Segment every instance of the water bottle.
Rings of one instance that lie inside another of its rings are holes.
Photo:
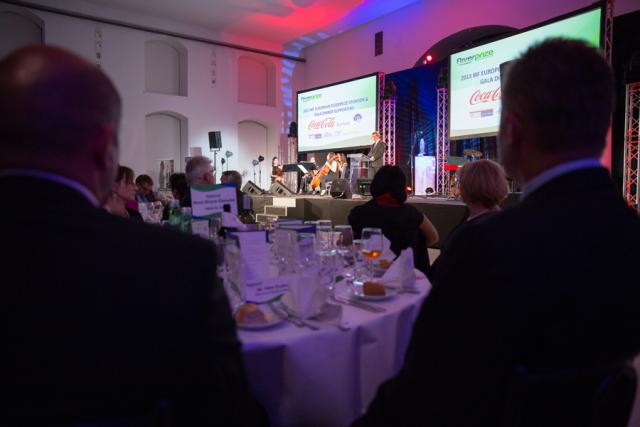
[[[181,218],[179,204],[178,200],[171,200],[169,204],[168,222],[171,227],[180,228],[181,222]]]
[[[182,207],[181,210],[180,226],[180,230],[187,233],[191,233],[192,208],[190,207]]]

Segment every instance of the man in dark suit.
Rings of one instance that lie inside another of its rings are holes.
[[[250,396],[232,316],[224,291],[215,274],[215,251],[206,240],[113,216],[101,208],[110,193],[118,162],[118,124],[120,116],[120,99],[112,83],[97,67],[74,55],[58,48],[38,46],[18,50],[0,61],[0,184],[5,202],[0,210],[4,251],[0,292],[0,338],[3,347],[0,358],[1,425],[72,425],[99,420],[125,419],[133,423],[151,414],[177,426],[232,425],[258,425],[263,413]]]
[[[383,165],[384,156],[385,148],[385,143],[381,139],[380,133],[378,131],[374,131],[372,134],[373,143],[367,155],[370,161],[370,178],[372,178]]]
[[[633,356],[640,348],[640,288],[635,267],[640,257],[640,221],[614,189],[608,171],[599,165],[599,157],[603,150],[610,121],[613,89],[611,71],[599,52],[578,41],[552,40],[531,48],[512,65],[503,88],[500,144],[505,168],[524,188],[521,204],[462,230],[451,242],[436,271],[432,291],[419,313],[403,368],[399,375],[381,386],[365,417],[355,424],[363,426],[410,425],[441,426],[501,426],[508,408],[507,393],[517,366],[524,366],[529,372],[540,373],[600,366]],[[569,421],[543,407],[535,407],[536,415],[547,421],[535,425],[588,425],[587,421],[574,413]],[[580,408],[584,417],[590,417],[590,400],[580,401],[576,393],[559,396],[559,408]]]

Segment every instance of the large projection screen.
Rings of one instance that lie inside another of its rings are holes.
[[[450,58],[450,128],[450,139],[459,139],[495,135],[498,131],[501,107],[500,98],[500,65],[516,58],[529,47],[548,38],[557,37],[583,40],[587,43],[600,48],[602,14],[601,5],[588,10],[577,12],[568,17],[558,18],[551,23],[541,25],[506,38],[452,54]]]
[[[333,150],[351,150],[371,146],[371,133],[376,130],[377,118],[378,77],[376,73],[346,81],[298,92],[297,97],[298,152],[315,152]]]

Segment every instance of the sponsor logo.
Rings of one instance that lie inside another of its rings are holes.
[[[323,96],[322,95],[321,93],[318,94],[306,96],[301,96],[301,99],[303,103],[306,102],[319,99]]]
[[[356,114],[355,116],[354,114],[353,121],[358,122],[362,119],[362,115],[360,114]]]
[[[476,61],[480,61],[493,56],[495,52],[492,49],[464,57],[457,58],[455,62],[459,65],[466,65],[472,63]]]
[[[477,90],[473,92],[469,100],[469,105],[475,105],[481,103],[493,102],[501,99],[500,87],[497,87],[496,89],[489,91],[484,92]]]
[[[336,120],[335,122],[335,117],[328,117],[321,120],[311,120],[311,121],[308,126],[308,130],[317,130],[321,129],[334,128],[335,126]]]

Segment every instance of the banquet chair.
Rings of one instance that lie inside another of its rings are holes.
[[[508,395],[502,425],[506,427],[574,427],[627,427],[635,396],[637,379],[635,370],[628,360],[600,366],[542,373],[531,373],[522,365],[517,367]]]

